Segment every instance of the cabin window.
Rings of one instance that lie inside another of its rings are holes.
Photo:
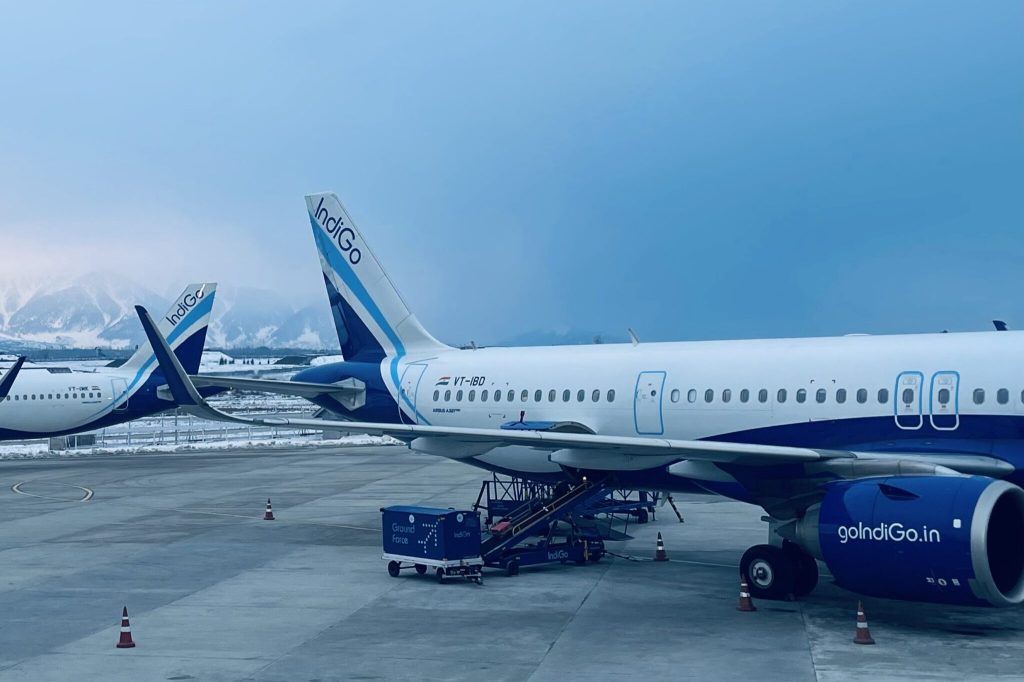
[[[550,389],[548,393],[548,401],[550,402],[554,402],[556,398],[556,393],[555,389]]]
[[[17,395],[18,394],[14,395],[14,400],[17,401],[19,400],[19,396]],[[9,395],[8,397],[10,397]]]
[[[816,401],[820,404],[825,402],[827,398],[827,392],[825,388],[821,388],[816,391]]]
[[[433,393],[433,399],[436,403],[438,400],[440,395],[440,391],[436,389]]]
[[[764,388],[759,390],[758,397],[758,401],[761,403],[766,403],[768,399],[768,390]]]
[[[502,390],[498,389],[494,391],[494,401],[496,402],[500,402],[502,397]]]
[[[731,389],[724,389],[722,392],[722,402],[726,403],[730,402],[731,398]]]
[[[78,395],[77,393],[73,393],[72,395],[73,399],[78,399]]]
[[[841,388],[836,390],[836,402],[840,404],[845,403],[847,395],[846,389]]]
[[[521,393],[521,402],[526,402],[528,399],[529,395],[528,390],[523,390]]]
[[[688,392],[687,397],[688,402],[693,403],[695,402],[697,397],[697,393],[696,389],[691,388]]]
[[[489,391],[485,389],[481,393],[481,402],[486,402],[488,399],[489,395]],[[496,394],[498,393],[500,392],[496,392]]]
[[[577,402],[582,402],[585,400],[586,394],[585,390],[581,389],[580,388],[577,392]]]
[[[714,399],[714,393],[713,389],[707,389],[704,394],[704,399],[706,403],[711,403]]]
[[[461,402],[463,397],[463,392],[461,389],[457,391],[456,396],[456,400],[457,402]]]
[[[879,404],[887,404],[889,399],[889,394],[888,389],[883,388],[878,390],[877,397]]]
[[[48,394],[47,397],[47,399],[52,400],[53,398],[53,394]]]
[[[866,402],[868,393],[866,389],[862,388],[857,390],[856,394],[856,398],[857,402],[862,404]]]
[[[510,389],[507,393],[507,401],[511,403],[514,399],[514,390]]]
[[[902,392],[902,400],[905,405],[911,405],[914,401],[914,390],[910,388],[905,388]]]
[[[804,403],[806,400],[807,393],[805,389],[802,388],[797,390],[796,395],[796,401],[799,403]]]
[[[741,389],[739,396],[740,402],[745,403],[749,402],[750,393],[748,389]]]
[[[980,405],[984,403],[985,397],[985,393],[984,389],[978,388],[973,391],[973,399],[974,403]]]
[[[570,400],[571,396],[571,391],[568,389],[564,389],[562,393],[562,400],[563,402],[567,402]]]
[[[594,389],[592,393],[592,402],[599,402],[601,393],[599,389]]]
[[[543,394],[541,390],[539,389],[538,389],[534,391],[534,402],[541,402],[543,398]]]
[[[446,390],[444,394],[444,401],[449,402],[451,399],[451,390]]]
[[[473,389],[468,392],[468,401],[473,402],[471,401],[475,401],[476,393],[475,389]]]
[[[997,392],[997,402],[1003,405],[1007,404],[1009,400],[1009,393],[1008,389],[1004,388],[1000,388]]]
[[[785,403],[787,399],[787,393],[786,389],[779,389],[777,393],[777,403]]]
[[[942,405],[948,404],[950,397],[950,389],[942,388],[937,392],[937,396],[938,402]]]
[[[614,402],[615,398],[615,390],[610,388],[607,392],[607,400],[609,403]]]
[[[680,393],[679,389],[672,389],[670,396],[671,402],[675,403],[679,402],[680,397]]]

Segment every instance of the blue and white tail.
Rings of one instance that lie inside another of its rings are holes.
[[[216,283],[196,283],[188,285],[163,317],[159,319],[158,326],[160,332],[168,342],[186,371],[191,374],[197,374],[203,352],[217,286]],[[121,369],[141,375],[140,370],[151,367],[156,368],[156,358],[148,341],[143,343]]]
[[[337,197],[332,193],[306,195],[306,203],[343,355],[349,361],[377,362],[386,357],[400,357],[410,353],[430,352],[450,348],[433,338],[422,326],[406,304]]]

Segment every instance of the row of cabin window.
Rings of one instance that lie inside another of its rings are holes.
[[[6,398],[7,402],[12,400],[17,401],[22,400],[26,401],[31,400],[54,400],[55,395],[57,400],[61,400],[61,394],[40,394],[39,393],[38,398],[36,394],[8,395]],[[65,393],[62,399],[77,399],[95,398],[101,398],[102,394],[98,392],[90,392],[84,393]]]
[[[950,403],[951,393],[949,389],[943,388],[936,392],[937,402],[944,405]],[[909,406],[916,401],[914,389],[904,388],[901,395],[902,401]],[[1009,389],[1001,388],[996,391],[996,402],[1005,406],[1009,401]],[[977,388],[972,393],[974,403],[980,405],[985,402],[985,389]],[[889,389],[882,388],[877,391],[877,400],[879,404],[887,404],[889,400]],[[835,401],[841,405],[847,401],[847,389],[840,388],[835,390]],[[856,391],[855,398],[858,403],[863,404],[868,401],[868,389],[861,388]],[[815,391],[815,399],[817,403],[825,403],[828,398],[827,389],[820,388]],[[796,391],[795,398],[798,403],[806,402],[808,390],[801,388]],[[759,389],[756,400],[762,404],[768,401],[769,393],[767,389]],[[746,403],[750,401],[751,395],[749,389],[741,389],[739,393],[739,402]],[[704,403],[714,403],[715,393],[714,389],[706,389],[704,393]],[[788,396],[787,389],[779,389],[775,398],[778,403],[785,403]],[[724,389],[721,393],[721,402],[728,403],[732,400],[732,389]],[[696,389],[690,389],[687,394],[687,401],[694,404],[697,400],[698,394]],[[679,402],[681,395],[679,389],[673,389],[669,395],[672,402]],[[1024,390],[1021,391],[1021,401],[1024,402]]]
[[[835,391],[835,401],[841,404],[847,402],[847,389],[840,388]],[[741,389],[738,393],[739,402],[746,403],[751,401],[751,391],[747,389]],[[858,403],[866,403],[868,399],[868,389],[860,388],[855,395]],[[822,388],[815,391],[815,400],[819,403],[825,403],[828,396],[826,389]],[[756,398],[758,403],[767,403],[769,396],[768,389],[763,388],[758,391]],[[724,403],[730,403],[734,392],[730,389],[723,389],[720,395],[720,401]],[[776,403],[785,403],[788,398],[788,390],[779,388],[776,395]],[[883,388],[878,391],[877,397],[878,403],[885,404],[889,399],[889,391]],[[801,403],[807,402],[807,390],[802,388],[795,392],[796,402]],[[715,389],[705,389],[703,397],[705,403],[712,403],[715,399]],[[698,394],[697,389],[690,389],[687,393],[687,401],[691,403],[697,402]],[[681,397],[680,389],[673,389],[670,394],[671,402],[679,402]]]
[[[514,402],[516,397],[516,390],[509,389],[504,395],[501,389],[494,390],[492,395],[488,389],[483,389],[480,393],[480,402],[487,402],[489,399],[496,403],[503,402]],[[594,403],[600,402],[603,392],[599,389],[594,389],[590,394],[590,400]],[[587,390],[580,389],[575,392],[576,402],[583,403],[587,398]],[[561,393],[561,402],[570,402],[573,398],[573,392],[565,388]],[[547,402],[556,402],[559,393],[554,389],[550,389],[547,393]],[[544,392],[538,389],[533,392],[533,402],[543,402]],[[609,389],[604,394],[606,401],[610,403],[615,401],[615,389]],[[530,397],[530,391],[524,389],[519,394],[520,402],[528,402]],[[477,390],[471,389],[466,397],[469,402],[475,402],[477,395]],[[455,392],[454,397],[456,402],[462,402],[465,393],[460,389]],[[444,390],[443,402],[450,402],[452,398],[452,390]],[[433,394],[433,399],[436,403],[441,399],[440,390],[435,390]]]

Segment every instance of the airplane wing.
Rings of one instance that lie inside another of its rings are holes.
[[[444,441],[450,446],[445,450],[467,452],[468,457],[501,445],[523,445],[552,451],[554,461],[570,466],[593,464],[593,456],[580,451],[600,451],[604,456],[659,457],[667,461],[683,458],[721,463],[758,464],[816,461],[827,459],[855,457],[852,453],[791,447],[706,441],[697,441],[520,430],[373,423],[278,417],[242,417],[223,413],[210,406],[199,393],[158,330],[144,307],[135,307],[162,369],[175,402],[193,415],[212,420],[274,426],[293,426],[316,429],[338,429],[376,435],[387,435],[407,441],[423,438],[432,438]]]
[[[317,383],[221,376],[217,375],[188,375],[192,384],[197,387],[217,387],[245,391],[265,392],[311,398],[329,394],[343,399],[348,398],[353,399],[363,394],[365,390],[363,383],[355,379],[350,379],[334,384],[323,384]]]
[[[0,400],[6,399],[26,359],[26,356],[20,356],[14,364],[0,380]]]
[[[821,463],[852,478],[871,475],[924,473],[941,474],[969,473],[1003,477],[1015,471],[1012,465],[996,458],[950,454],[868,453],[837,450],[714,441],[615,436],[583,432],[576,428],[560,432],[557,423],[510,424],[508,428],[476,428],[363,422],[281,417],[242,417],[223,413],[209,405],[198,392],[144,308],[135,306],[175,400],[186,411],[204,419],[269,426],[293,426],[302,428],[356,432],[372,435],[387,435],[406,442],[417,441],[416,449],[456,459],[476,456],[503,445],[520,445],[548,451],[552,462],[575,468],[610,470],[640,469],[687,460],[698,463],[762,466],[792,463]]]

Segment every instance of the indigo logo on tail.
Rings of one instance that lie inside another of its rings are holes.
[[[361,252],[354,244],[355,234],[353,230],[345,225],[342,217],[331,217],[327,209],[322,206],[325,198],[321,197],[315,212],[315,218],[329,234],[333,236],[340,250],[347,255],[349,261],[353,266],[361,261]]]
[[[200,288],[194,292],[186,293],[181,299],[176,309],[164,318],[172,327],[177,325],[192,308],[204,297],[205,293],[204,289]]]

